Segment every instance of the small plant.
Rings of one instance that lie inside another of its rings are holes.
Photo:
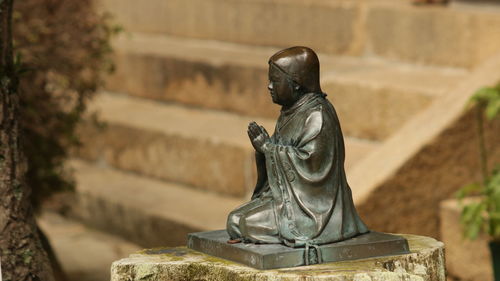
[[[106,74],[113,70],[110,40],[120,30],[119,26],[114,25],[110,14],[97,14],[92,0],[67,1],[63,0],[25,0],[15,2],[13,17],[14,46],[17,53],[15,65],[21,80],[19,85],[20,101],[20,130],[24,140],[22,144],[28,163],[26,178],[27,183],[32,189],[32,203],[38,210],[43,201],[55,193],[73,189],[74,181],[70,170],[66,168],[65,162],[69,157],[69,151],[79,145],[80,141],[76,131],[86,109],[86,105],[101,85]]]
[[[481,232],[489,235],[492,240],[500,241],[500,165],[498,165],[489,173],[487,154],[483,129],[485,116],[490,121],[500,116],[500,84],[494,87],[488,87],[478,90],[471,99],[471,104],[476,107],[479,143],[480,161],[482,176],[482,182],[470,184],[465,186],[458,191],[457,196],[462,206],[461,218],[460,221],[464,228],[464,236],[470,239],[476,239]],[[476,198],[465,203],[463,199],[468,196],[475,196]]]

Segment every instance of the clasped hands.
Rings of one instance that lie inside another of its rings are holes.
[[[252,123],[249,123],[247,132],[253,146],[255,150],[261,153],[264,153],[268,144],[271,142],[269,135],[264,127],[259,125],[255,122],[250,122]]]

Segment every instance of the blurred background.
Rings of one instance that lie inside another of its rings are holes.
[[[347,175],[359,213],[372,230],[427,235],[445,242],[449,280],[493,280],[486,235],[472,241],[464,239],[459,221],[460,209],[454,194],[464,185],[481,180],[481,147],[477,129],[483,129],[488,168],[500,162],[500,121],[488,121],[478,128],[476,108],[467,106],[475,91],[487,86],[494,87],[500,80],[500,1],[454,0],[449,1],[359,0],[99,0],[90,1],[26,0],[17,2],[14,17],[18,58],[27,68],[21,83],[23,95],[23,121],[29,165],[28,181],[34,190],[39,224],[53,250],[53,258],[61,281],[109,280],[110,263],[143,248],[186,245],[186,233],[224,228],[227,214],[250,197],[255,181],[253,150],[246,134],[247,123],[254,120],[272,132],[280,108],[272,102],[267,90],[267,59],[279,49],[297,45],[309,46],[319,53],[322,87],[337,110],[345,137]]]

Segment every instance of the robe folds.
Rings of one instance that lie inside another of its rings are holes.
[[[259,177],[251,201],[235,209],[228,217],[227,230],[232,239],[238,238],[255,243],[281,243],[293,247],[325,244],[347,239],[369,231],[359,217],[355,209],[350,188],[347,182],[344,167],[344,141],[338,118],[334,108],[323,93],[308,93],[303,96],[290,108],[282,111],[276,125],[275,131],[263,154],[257,152],[257,166]]]

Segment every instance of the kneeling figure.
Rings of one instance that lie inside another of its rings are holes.
[[[272,56],[269,61],[269,89],[273,102],[282,106],[273,136],[269,136],[265,128],[253,122],[249,124],[248,134],[256,153],[258,179],[251,201],[235,209],[229,214],[227,222],[227,231],[232,242],[273,243],[282,243],[291,247],[313,246],[341,241],[369,231],[366,226],[360,219],[355,209],[350,188],[347,182],[344,167],[344,141],[338,118],[334,108],[321,90],[319,79],[319,61],[315,52],[306,47],[293,47],[281,51]]]

